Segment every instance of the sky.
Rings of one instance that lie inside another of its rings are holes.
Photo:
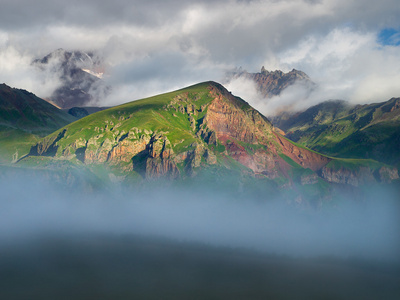
[[[255,106],[265,114],[270,114],[282,105],[287,107],[294,103],[298,109],[329,99],[342,99],[357,103],[381,102],[400,95],[400,6],[397,0],[294,0],[278,1],[274,0],[254,1],[249,0],[183,1],[82,0],[78,1],[38,0],[34,2],[26,0],[2,0],[0,14],[0,81],[12,86],[29,90],[41,97],[48,97],[60,83],[54,74],[39,72],[29,64],[32,60],[43,56],[59,48],[70,50],[95,51],[107,65],[104,80],[113,87],[113,92],[102,100],[103,105],[113,105],[180,88],[203,81],[212,80],[224,83],[230,90]],[[294,68],[301,70],[308,74],[319,87],[310,95],[305,95],[301,87],[294,87],[271,101],[272,105],[264,105],[250,82],[223,82],[226,71],[239,67],[251,72],[259,72],[262,65],[268,70],[280,69],[287,72]]]

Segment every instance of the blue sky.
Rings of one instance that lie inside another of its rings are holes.
[[[392,28],[385,28],[381,30],[378,35],[378,42],[383,45],[385,46],[388,45],[395,46],[399,46],[400,44],[400,30],[399,30]]]

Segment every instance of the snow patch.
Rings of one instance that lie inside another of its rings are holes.
[[[80,69],[83,71],[99,78],[102,79],[104,73],[102,72],[98,73],[90,70],[88,69]]]

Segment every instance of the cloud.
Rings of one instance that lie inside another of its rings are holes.
[[[366,94],[360,91],[361,87],[369,85],[373,76],[389,78],[385,74],[397,73],[398,58],[395,51],[390,52],[387,45],[376,43],[376,36],[383,28],[400,28],[400,9],[396,0],[374,1],[336,1],[332,0],[310,1],[305,0],[269,1],[239,1],[231,0],[209,1],[137,1],[117,0],[112,2],[88,0],[67,2],[63,1],[37,0],[34,5],[26,0],[14,1],[4,0],[0,13],[0,45],[3,52],[10,45],[18,52],[33,58],[41,57],[58,48],[69,50],[97,51],[111,66],[109,77],[115,83],[124,73],[130,77],[117,84],[127,90],[138,89],[126,86],[128,81],[144,90],[159,92],[170,90],[174,87],[181,87],[193,80],[221,79],[214,76],[230,68],[241,66],[252,73],[263,65],[271,69],[280,68],[287,71],[293,68],[303,70],[323,87],[321,94],[333,98],[349,98],[357,102]],[[150,71],[157,64],[166,68],[162,73],[159,68],[154,76],[144,76],[147,80],[140,78],[138,69],[148,66]],[[397,91],[392,84],[386,84],[387,94],[373,94],[364,101],[371,101]],[[391,57],[387,63],[382,60],[388,53]],[[375,65],[378,61],[384,64],[380,70]],[[157,75],[165,75],[168,79],[160,80]],[[109,103],[119,102],[114,97]],[[180,57],[180,61],[174,61],[175,57]],[[51,85],[44,90],[50,90]]]
[[[171,52],[157,53],[143,57],[127,60],[110,68],[110,76],[104,79],[106,83],[113,87],[110,95],[103,101],[108,105],[113,105],[135,100],[153,95],[178,89],[201,82],[211,80],[218,81],[224,74],[224,66],[218,66],[210,62],[205,60],[200,63],[193,55],[170,51]]]
[[[0,47],[0,72],[1,76],[0,80],[8,85],[13,87],[27,90],[34,93],[39,96],[45,98],[51,95],[54,90],[61,85],[59,78],[60,75],[57,70],[52,70],[42,71],[32,65],[33,57],[28,54],[20,52],[12,46],[6,46],[4,47]]]
[[[400,88],[398,84],[400,77],[400,56],[399,47],[380,44],[376,32],[361,32],[348,27],[334,29],[326,35],[311,35],[306,37],[293,47],[282,52],[277,53],[263,64],[268,69],[281,69],[286,71],[295,68],[306,72],[317,85],[311,90],[306,86],[300,83],[285,89],[281,94],[270,99],[263,99],[257,92],[254,84],[244,79],[231,81],[228,85],[229,89],[243,98],[266,115],[273,115],[283,110],[299,111],[326,100],[335,99],[347,100],[354,104],[388,101],[391,97],[400,97]]]
[[[342,29],[335,29],[326,36],[318,39],[314,37],[307,38],[299,44],[300,54],[293,50],[280,54],[281,60],[284,64],[300,68],[310,75],[319,85],[315,92],[309,99],[309,103],[330,99],[342,99],[355,103],[383,102],[395,96],[400,96],[400,88],[398,84],[399,74],[400,53],[394,46],[381,46],[377,40],[376,32],[360,33],[347,27]]]

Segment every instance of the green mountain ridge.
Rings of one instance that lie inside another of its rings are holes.
[[[352,106],[346,102],[342,101],[327,101],[312,107],[303,112],[292,115],[283,115],[273,118],[274,124],[286,132],[286,136],[290,139],[299,143],[302,145],[331,156],[352,158],[373,159],[392,165],[400,166],[400,156],[398,152],[400,141],[400,98],[393,98],[385,102],[363,105]]]
[[[18,165],[51,168],[63,168],[67,165],[89,169],[102,180],[130,184],[147,181],[173,179],[178,184],[192,183],[223,186],[235,186],[235,189],[258,190],[264,194],[272,191],[290,194],[301,202],[306,198],[323,199],[330,193],[332,183],[358,186],[375,182],[390,182],[398,177],[397,170],[373,161],[335,159],[325,156],[294,143],[277,133],[269,120],[240,98],[233,96],[220,84],[213,82],[204,82],[184,89],[131,102],[94,113],[64,127],[47,136],[32,147],[28,156],[20,161]]]
[[[26,154],[29,150],[30,146],[36,142],[39,138],[43,137],[68,124],[76,120],[74,117],[64,112],[42,99],[27,91],[10,87],[5,84],[0,84],[0,141],[1,145],[0,150],[0,161],[7,161],[11,160],[14,154],[14,160],[23,154]]]

